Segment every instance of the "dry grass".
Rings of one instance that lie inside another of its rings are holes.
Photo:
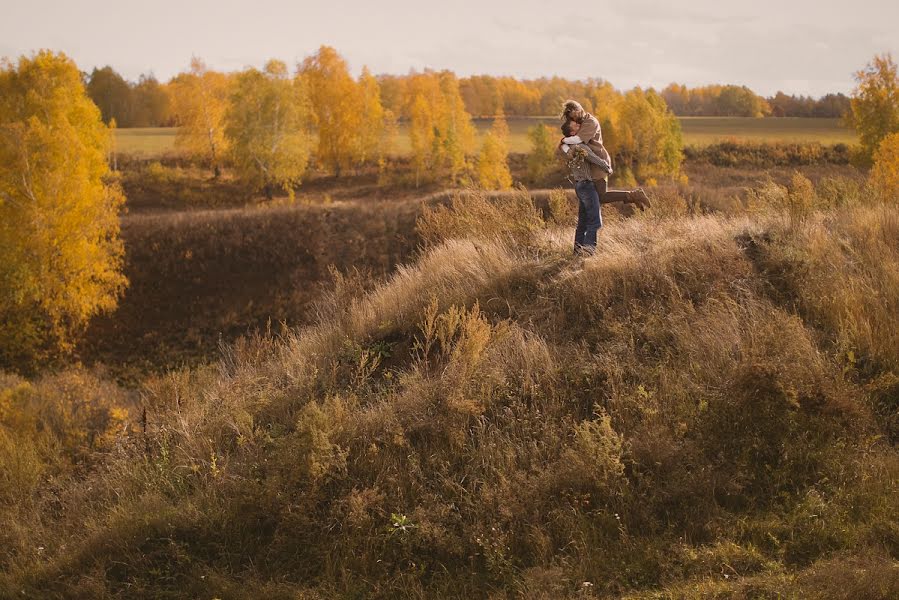
[[[3,499],[17,526],[7,528],[0,594],[100,598],[204,596],[230,598],[632,597],[637,598],[771,597],[892,597],[896,592],[899,528],[895,515],[899,458],[888,437],[895,431],[898,226],[895,207],[860,200],[833,207],[825,194],[797,180],[784,187],[786,195],[814,194],[793,219],[778,190],[729,216],[675,208],[606,224],[595,258],[572,259],[559,197],[546,221],[516,194],[489,199],[476,193],[428,213],[419,223],[431,245],[385,282],[359,290],[354,275],[341,276],[317,307],[318,321],[275,339],[246,339],[228,350],[219,364],[157,377],[142,392],[148,428],[120,438],[119,449],[72,486],[59,479],[52,495],[33,485],[27,499]],[[54,541],[39,554],[28,549],[51,534]],[[43,513],[58,497],[70,510]]]

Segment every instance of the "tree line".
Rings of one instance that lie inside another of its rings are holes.
[[[745,86],[727,85],[713,85],[691,88],[673,82],[660,93],[674,113],[679,116],[783,117],[808,117],[841,118],[848,114],[850,107],[850,98],[842,93],[828,94],[818,99],[807,96],[787,95],[780,91],[770,98],[764,98]]]
[[[208,69],[200,59],[194,59],[188,72],[180,74],[169,83],[174,120],[177,125],[176,147],[211,166],[217,177],[226,161],[246,181],[270,195],[279,188],[290,194],[308,167],[339,176],[348,170],[376,166],[383,173],[399,121],[403,121],[410,134],[409,177],[417,188],[421,183],[448,180],[453,184],[472,184],[489,189],[507,189],[513,184],[508,165],[509,131],[501,104],[495,108],[493,128],[479,141],[466,102],[462,81],[451,71],[414,72],[400,79],[377,80],[366,68],[354,79],[345,60],[332,48],[324,46],[290,70],[281,61],[272,61],[261,71],[251,68],[239,73],[225,74]],[[616,160],[621,177],[644,178],[678,174],[682,145],[680,125],[658,92],[638,89],[623,93],[601,80],[590,80],[578,90],[586,108],[595,112],[602,125],[608,150]],[[553,163],[552,151],[561,134],[538,125],[532,132],[534,171],[544,172]],[[554,99],[553,111],[558,112],[567,96],[560,95]]]
[[[778,92],[773,96],[765,98],[745,86],[729,85],[713,85],[691,88],[673,82],[659,92],[675,116],[789,117],[842,117],[849,112],[849,97],[841,93],[826,94],[820,98]],[[591,112],[599,110],[592,91],[606,83],[601,79],[571,80],[558,77],[531,79],[479,75],[457,79],[459,91],[466,111],[476,117],[502,114],[508,116],[544,116],[557,114],[560,99],[576,99]],[[129,82],[107,65],[85,75],[88,93],[100,109],[105,123],[114,118],[119,127],[171,126],[177,121],[177,109],[172,100],[173,86],[183,74],[176,75],[169,83],[161,83],[152,75],[142,75],[137,82]],[[402,114],[408,86],[415,86],[415,72],[405,75],[378,75],[371,79],[379,84],[382,106],[396,115]]]

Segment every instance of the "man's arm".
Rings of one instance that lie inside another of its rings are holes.
[[[577,147],[582,148],[586,154],[585,156],[586,160],[600,167],[610,174],[612,173],[612,169],[608,161],[600,157],[596,154],[585,144],[582,144]]]
[[[581,125],[577,135],[564,138],[563,142],[574,145],[587,142],[591,140],[599,134],[598,142],[602,142],[600,126],[598,121],[594,115],[588,114]]]

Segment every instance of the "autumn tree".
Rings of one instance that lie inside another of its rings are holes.
[[[380,94],[380,86],[377,80],[366,67],[363,70],[358,83],[358,115],[359,125],[353,142],[355,146],[353,157],[357,164],[364,165],[373,162],[381,163],[390,150],[391,139],[395,131],[395,119],[393,113],[385,109],[382,104]]]
[[[645,91],[636,88],[623,95],[609,112],[611,136],[607,136],[604,142],[615,160],[616,171],[625,171],[625,177],[629,173],[641,180],[666,175],[678,174],[682,160],[683,144],[680,122],[668,108],[661,96],[652,90]]]
[[[386,111],[390,111],[394,116],[400,115],[403,110],[405,99],[407,96],[406,86],[407,80],[406,76],[392,75],[382,75],[375,76],[379,85],[380,98],[383,106]]]
[[[493,190],[503,190],[511,188],[512,180],[508,164],[509,138],[509,129],[504,115],[500,113],[494,120],[490,130],[484,137],[481,150],[478,156],[477,165],[478,184],[484,189]]]
[[[360,98],[359,87],[350,75],[347,63],[332,47],[322,46],[317,53],[305,59],[299,69],[299,73],[307,82],[312,107],[316,116],[319,134],[317,158],[321,163],[329,166],[334,173],[338,176],[354,162],[354,155],[360,148],[357,137],[362,124],[360,109]]]
[[[223,122],[229,91],[228,77],[221,73],[208,70],[204,62],[195,56],[191,61],[190,72],[177,75],[171,83],[173,113],[178,126],[175,145],[194,157],[209,161],[217,179],[221,174],[221,160],[227,148],[224,133]]]
[[[866,67],[855,74],[857,84],[850,101],[851,113],[848,119],[849,123],[857,132],[864,157],[870,159],[883,139],[890,134],[899,131],[899,76],[897,76],[897,67],[890,54],[876,56]]]
[[[409,76],[406,87],[407,96],[403,112],[408,121],[413,166],[416,174],[416,186],[423,176],[431,177],[439,171],[447,172],[455,184],[469,169],[468,157],[475,151],[476,133],[459,91],[458,79],[451,73],[446,71],[438,73],[428,71],[423,73],[414,73]]]
[[[264,70],[249,69],[237,75],[224,121],[226,133],[235,170],[257,189],[263,189],[270,198],[275,188],[283,189],[292,197],[294,187],[300,183],[307,166],[313,141],[311,130],[312,113],[304,77],[291,78],[283,61],[272,60],[268,62]]]
[[[0,65],[0,366],[27,369],[60,351],[66,351],[94,313],[114,308],[126,282],[121,272],[123,249],[119,234],[118,212],[124,200],[119,188],[107,182],[109,133],[101,118],[101,112],[87,95],[77,66],[64,55],[43,51],[32,56],[20,58],[15,66],[8,62]]]
[[[167,88],[163,85],[152,75],[142,75],[132,90],[132,127],[157,127],[166,125],[171,119],[171,100]]]
[[[872,187],[882,200],[899,203],[899,132],[886,136],[879,144],[874,154],[874,163],[870,175]]]
[[[415,176],[415,186],[419,185],[421,180],[434,161],[438,146],[438,138],[435,128],[431,125],[432,113],[431,109],[432,104],[423,93],[417,92],[406,111],[407,116],[411,151],[411,161]]]
[[[458,80],[452,72],[444,71],[439,74],[440,86],[443,97],[443,111],[439,116],[438,126],[442,139],[442,155],[444,164],[448,167],[451,181],[455,184],[459,182],[461,176],[469,169],[468,156],[473,153],[476,142],[476,132],[470,114],[466,111],[463,99],[460,94]]]
[[[527,159],[528,176],[534,181],[541,181],[558,163],[555,153],[561,135],[544,124],[539,123],[528,129],[528,137],[531,149]]]

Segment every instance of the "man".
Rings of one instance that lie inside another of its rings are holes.
[[[594,170],[606,178],[612,171],[609,161],[593,152],[589,145],[583,143],[571,144],[560,143],[557,149],[557,154],[566,159],[570,172],[570,178],[574,184],[579,206],[578,219],[575,233],[574,250],[575,255],[592,255],[596,252],[597,234],[602,225],[600,198],[594,178]],[[562,126],[563,133],[569,141],[576,131],[573,121],[566,121]]]
[[[562,143],[569,145],[585,144],[597,155],[606,159],[611,167],[611,159],[603,144],[601,128],[597,118],[584,110],[580,104],[573,100],[569,100],[564,103],[562,116],[564,121],[573,123],[573,133],[563,138]],[[641,210],[650,207],[650,201],[643,188],[637,188],[629,191],[621,190],[608,190],[608,174],[600,168],[591,163],[591,172],[593,181],[596,185],[601,204],[620,202],[636,204]]]

